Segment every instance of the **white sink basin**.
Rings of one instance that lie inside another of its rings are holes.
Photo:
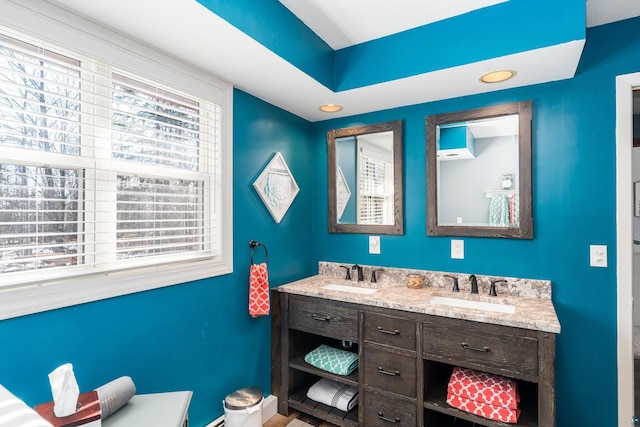
[[[377,289],[367,288],[362,287],[352,286],[337,284],[328,284],[320,287],[322,289],[353,293],[366,295],[370,295],[378,291]]]
[[[430,303],[438,305],[444,305],[462,308],[467,308],[501,313],[514,314],[515,312],[515,306],[497,301],[495,303],[491,302],[471,300],[439,296],[432,296],[428,299]]]

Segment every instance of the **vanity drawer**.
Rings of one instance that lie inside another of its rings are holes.
[[[489,368],[495,373],[516,374],[532,379],[538,378],[538,344],[536,332],[504,326],[454,319],[434,317],[423,322],[423,356],[428,359],[445,361],[449,363],[478,369]]]
[[[400,397],[393,397],[389,395],[385,395],[365,388],[364,393],[364,399],[361,401],[364,406],[364,426],[369,427],[388,427],[392,425],[407,427],[413,427],[417,426],[417,413],[416,404],[413,400]]]
[[[415,338],[416,332],[416,322],[412,320],[397,317],[365,312],[364,317],[364,340],[405,349],[416,350]]]
[[[289,302],[288,315],[290,328],[312,333],[319,335],[333,338],[358,341],[358,311],[334,301],[319,299],[307,298],[295,296],[289,296]]]
[[[415,357],[410,356],[387,351],[365,344],[363,353],[364,361],[364,385],[370,386],[389,391],[409,397],[416,397],[416,361]]]

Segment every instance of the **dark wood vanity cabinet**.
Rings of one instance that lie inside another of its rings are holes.
[[[374,313],[369,311],[364,311],[363,318],[363,349],[360,368],[363,372],[362,386],[359,391],[364,398],[362,425],[371,426],[387,426],[391,425],[410,426],[419,426],[418,398],[420,363],[416,346],[416,321],[399,316]]]
[[[424,404],[427,414],[432,411],[466,420],[479,425],[494,426],[505,426],[509,425],[533,427],[555,427],[555,334],[545,332],[477,322],[432,316],[426,316],[422,321],[422,354],[425,361]],[[521,414],[517,424],[509,424],[496,422],[475,416],[451,407],[446,402],[448,380],[455,365],[500,375],[518,380]],[[425,421],[425,426],[432,425]]]
[[[292,408],[340,426],[361,426],[470,427],[475,424],[492,427],[504,426],[555,427],[555,334],[545,332],[368,306],[273,291],[272,393],[278,396],[278,412],[287,415]],[[492,421],[455,409],[446,403],[448,381],[455,366],[465,367],[501,375],[518,380],[521,414],[517,424],[508,424]],[[348,376],[339,376],[315,368],[304,361],[304,356],[322,343],[340,348],[347,346],[359,355],[359,370]],[[306,397],[307,389],[320,378],[329,378],[338,382],[359,387],[359,405],[348,413],[314,402]]]

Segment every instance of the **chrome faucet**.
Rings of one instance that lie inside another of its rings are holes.
[[[471,289],[470,293],[475,294],[479,293],[478,292],[477,279],[475,275],[473,274],[471,275],[470,275],[469,279],[471,283]]]
[[[357,270],[357,278],[358,282],[364,281],[363,268],[363,267],[357,264],[356,264],[352,266],[352,270]]]

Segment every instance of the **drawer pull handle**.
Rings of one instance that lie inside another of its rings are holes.
[[[464,342],[461,343],[462,348],[469,350],[480,352],[490,352],[491,350],[490,348],[485,346],[481,348],[475,347],[470,346],[468,343]]]
[[[397,424],[401,422],[400,418],[396,417],[395,418],[395,419],[386,418],[382,412],[378,411],[378,415],[379,419],[393,424]]]
[[[378,367],[378,372],[385,375],[394,376],[400,376],[400,372],[396,370],[396,371],[393,372],[384,370],[382,367]]]
[[[383,328],[379,326],[378,326],[377,330],[381,333],[391,335],[399,335],[400,333],[400,331],[396,329],[397,330],[392,331],[386,330]]]
[[[330,317],[326,316],[321,316],[314,314],[312,314],[313,319],[319,321],[330,321]]]

